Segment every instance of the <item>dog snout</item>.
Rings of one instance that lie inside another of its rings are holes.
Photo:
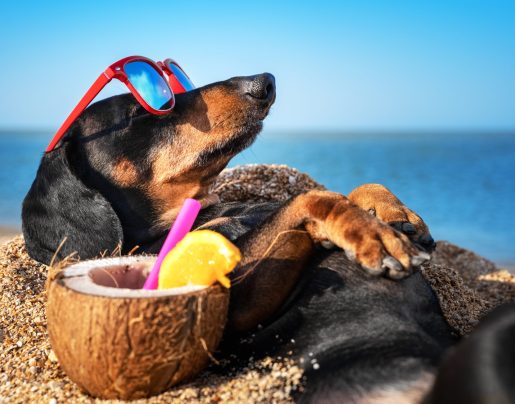
[[[261,74],[247,77],[243,77],[238,79],[239,83],[239,87],[243,93],[251,98],[256,101],[268,103],[273,101],[275,97],[275,93],[276,89],[275,84],[275,78],[272,74],[268,73]]]

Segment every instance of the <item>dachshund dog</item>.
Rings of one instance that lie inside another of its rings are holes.
[[[59,147],[43,156],[36,178],[22,205],[23,231],[28,252],[35,260],[48,264],[54,255],[59,260],[75,252],[82,259],[92,258],[121,244],[124,254],[137,246],[140,252],[157,253],[185,197],[200,200],[203,208],[193,227],[216,230],[233,241],[242,251],[242,261],[234,271],[226,342],[250,331],[254,332],[253,343],[237,344],[239,352],[291,352],[305,368],[306,387],[300,401],[381,400],[385,398],[401,402],[402,397],[421,397],[431,384],[440,356],[455,340],[432,290],[414,269],[428,259],[434,243],[425,222],[382,185],[370,184],[355,189],[348,197],[330,191],[310,191],[284,202],[262,203],[221,203],[209,190],[216,177],[232,158],[255,140],[276,97],[275,80],[271,74],[234,78],[177,95],[174,110],[163,117],[147,113],[130,94],[115,96],[98,102],[87,108],[71,127]]]

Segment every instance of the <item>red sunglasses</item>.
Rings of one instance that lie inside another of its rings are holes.
[[[131,56],[122,59],[109,66],[97,79],[83,97],[59,129],[46,149],[46,153],[52,151],[62,138],[71,125],[105,86],[114,78],[124,83],[142,106],[151,114],[162,115],[169,113],[175,105],[174,95],[192,90],[195,87],[187,75],[177,63],[171,59],[156,63],[147,58],[139,56]]]

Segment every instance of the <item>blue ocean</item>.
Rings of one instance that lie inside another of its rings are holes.
[[[470,249],[503,265],[515,266],[515,215],[513,211],[515,198],[515,133],[372,133],[360,134],[316,132],[274,132],[265,130],[253,146],[236,157],[230,165],[257,163],[273,163],[286,164],[307,173],[332,190],[347,193],[360,184],[372,182],[385,184],[405,203],[420,214],[428,224],[435,239],[444,239]],[[0,226],[20,228],[21,224],[20,215],[21,202],[33,179],[43,151],[52,134],[48,131],[0,131]]]

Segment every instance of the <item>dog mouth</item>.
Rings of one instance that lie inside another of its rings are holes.
[[[268,115],[276,97],[275,77],[267,72],[259,75],[244,77],[237,77],[230,79],[226,82],[231,90],[236,93],[243,104],[237,109],[235,113],[230,113],[231,118],[225,118],[219,126],[224,127],[230,135],[213,145],[208,149],[203,151],[197,159],[197,163],[202,166],[216,159],[229,159],[250,146],[255,140],[262,129],[264,120]]]
[[[271,109],[271,108],[275,101],[276,96],[274,91],[272,94],[268,95],[264,103],[261,99],[261,101],[263,105],[262,106],[261,110],[256,113],[256,118],[262,122],[268,115]],[[248,95],[248,97],[252,97],[254,96]]]
[[[261,118],[255,119],[235,129],[233,135],[223,141],[219,142],[203,152],[198,156],[196,164],[198,166],[204,166],[209,165],[212,161],[222,159],[230,160],[234,156],[250,146],[256,139],[263,126],[263,120],[266,116],[266,114]]]

